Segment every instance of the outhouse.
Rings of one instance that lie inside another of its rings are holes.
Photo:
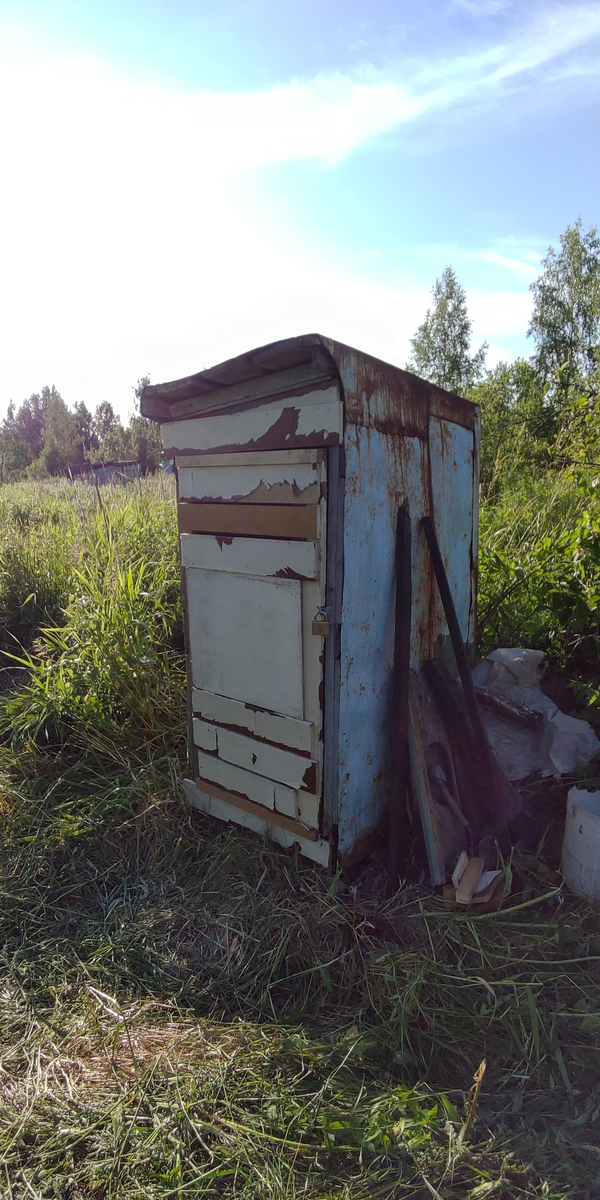
[[[390,794],[394,732],[391,721],[395,615],[395,544],[398,507],[407,499],[412,530],[410,664],[415,673],[428,658],[444,653],[448,633],[419,518],[433,516],[464,642],[473,645],[475,621],[479,447],[476,406],[411,374],[323,336],[307,335],[274,343],[177,381],[144,387],[141,413],[162,423],[165,457],[175,460],[189,687],[189,801],[205,813],[270,836],[322,865],[349,865],[368,854],[384,822]]]

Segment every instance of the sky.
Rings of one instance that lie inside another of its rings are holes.
[[[600,2],[587,0],[164,0],[0,0],[0,415],[45,385],[55,385],[68,403],[110,401],[123,416],[133,409],[133,387],[142,375],[158,382],[183,376],[279,338],[318,331],[404,367],[414,332],[427,311],[433,282],[450,263],[467,292],[475,349],[486,340],[489,365],[533,351],[527,334],[532,284],[546,251],[580,215],[586,228],[599,221]]]

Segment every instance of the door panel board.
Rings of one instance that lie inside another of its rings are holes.
[[[189,637],[194,687],[262,707],[268,707],[300,720],[304,719],[304,691],[302,666],[301,585],[295,580],[259,578],[216,571],[191,569],[187,571]]]
[[[241,467],[258,466],[269,466],[275,464],[295,464],[322,463],[324,470],[326,450],[317,448],[308,448],[290,450],[280,449],[250,452],[215,453],[183,456],[174,458],[178,471],[182,468],[213,466]]]
[[[301,834],[282,825],[277,821],[265,819],[267,814],[256,815],[247,809],[226,801],[208,792],[205,785],[201,786],[190,779],[184,779],[183,784],[187,800],[195,808],[208,816],[235,823],[242,827],[270,837],[279,844],[287,848],[298,844],[302,855],[327,868],[330,858],[330,844],[322,838],[315,838],[315,830],[303,828]]]

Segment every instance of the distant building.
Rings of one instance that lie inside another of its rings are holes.
[[[139,479],[141,475],[139,460],[118,461],[112,460],[95,463],[87,463],[77,470],[72,472],[74,476],[92,484],[102,485],[111,484],[125,484]]]

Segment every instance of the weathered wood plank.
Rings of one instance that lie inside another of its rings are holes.
[[[307,753],[312,753],[313,733],[314,728],[312,722],[296,720],[264,711],[256,710],[254,730],[257,737]]]
[[[294,818],[297,816],[297,797],[295,791],[290,788],[215,757],[198,751],[198,768],[203,778],[230,792],[264,808],[270,813],[276,810]]]
[[[277,373],[242,382],[170,403],[170,414],[174,420],[224,409],[251,400],[269,399],[281,393],[301,388],[309,392],[314,390],[315,386],[332,381],[331,370],[312,367],[309,363]]]
[[[213,466],[209,461],[201,466],[180,468],[178,473],[179,499],[207,502],[228,501],[246,504],[317,504],[320,498],[319,464],[281,464],[230,466]]]
[[[264,577],[275,577],[285,580],[312,580],[317,578],[319,564],[315,541],[266,540],[240,537],[224,538],[209,535],[183,534],[181,538],[181,554],[184,567]]]
[[[264,806],[268,810],[275,810],[274,781],[252,773],[234,764],[228,763],[218,758],[199,750],[198,757],[198,769],[203,778],[209,780],[218,785],[257,804]]]
[[[316,504],[303,506],[297,505],[218,503],[200,503],[180,501],[178,505],[179,533],[201,533],[206,532],[244,536],[276,537],[284,539],[294,538],[316,540],[318,533],[318,512]]]
[[[296,833],[265,818],[269,816],[263,811],[258,815],[231,804],[199,788],[193,780],[184,778],[183,785],[188,803],[204,814],[229,822],[233,822],[242,827],[267,836],[285,848],[297,844],[302,855],[318,864],[326,867],[329,863],[331,847],[325,839],[318,837],[316,841]],[[310,823],[302,821],[299,825],[304,826]]]
[[[205,751],[212,752],[217,752],[218,747],[217,742],[217,730],[215,726],[208,723],[197,718],[193,718],[193,722],[194,742],[196,746]]]
[[[216,738],[218,753],[220,758],[296,789],[301,788],[310,792],[314,789],[316,764],[311,760],[275,746],[259,742],[252,738],[229,730],[218,728]]]
[[[338,444],[342,438],[343,415],[337,387],[318,393],[319,403],[308,403],[291,400],[284,405],[243,410],[235,413],[166,423],[162,426],[165,456],[172,457],[215,451],[239,451],[245,447],[250,451],[303,448]]]
[[[236,807],[243,809],[270,823],[279,825],[309,840],[314,841],[318,840],[318,830],[309,828],[283,813],[272,811],[267,811],[260,805],[227,790],[202,777],[197,777],[196,786]]]
[[[188,604],[189,639],[194,687],[262,708],[267,706],[293,718],[304,720],[304,693],[302,663],[301,609],[301,584],[293,579],[259,578],[217,570],[188,569],[186,573]],[[182,535],[181,542],[204,540],[193,535]],[[296,543],[300,548],[311,543]]]
[[[219,695],[194,687],[192,691],[192,707],[194,714],[199,714],[208,721],[223,725],[232,726],[253,733],[255,728],[255,716],[256,710],[243,702]]]
[[[196,688],[192,689],[192,706],[194,714],[198,713],[208,721],[231,727],[231,726],[265,740],[310,755],[313,747],[313,728],[312,723],[256,709],[242,702]]]
[[[320,819],[321,801],[319,796],[310,793],[300,789],[297,791],[298,819],[303,823],[311,827],[320,828]]]

